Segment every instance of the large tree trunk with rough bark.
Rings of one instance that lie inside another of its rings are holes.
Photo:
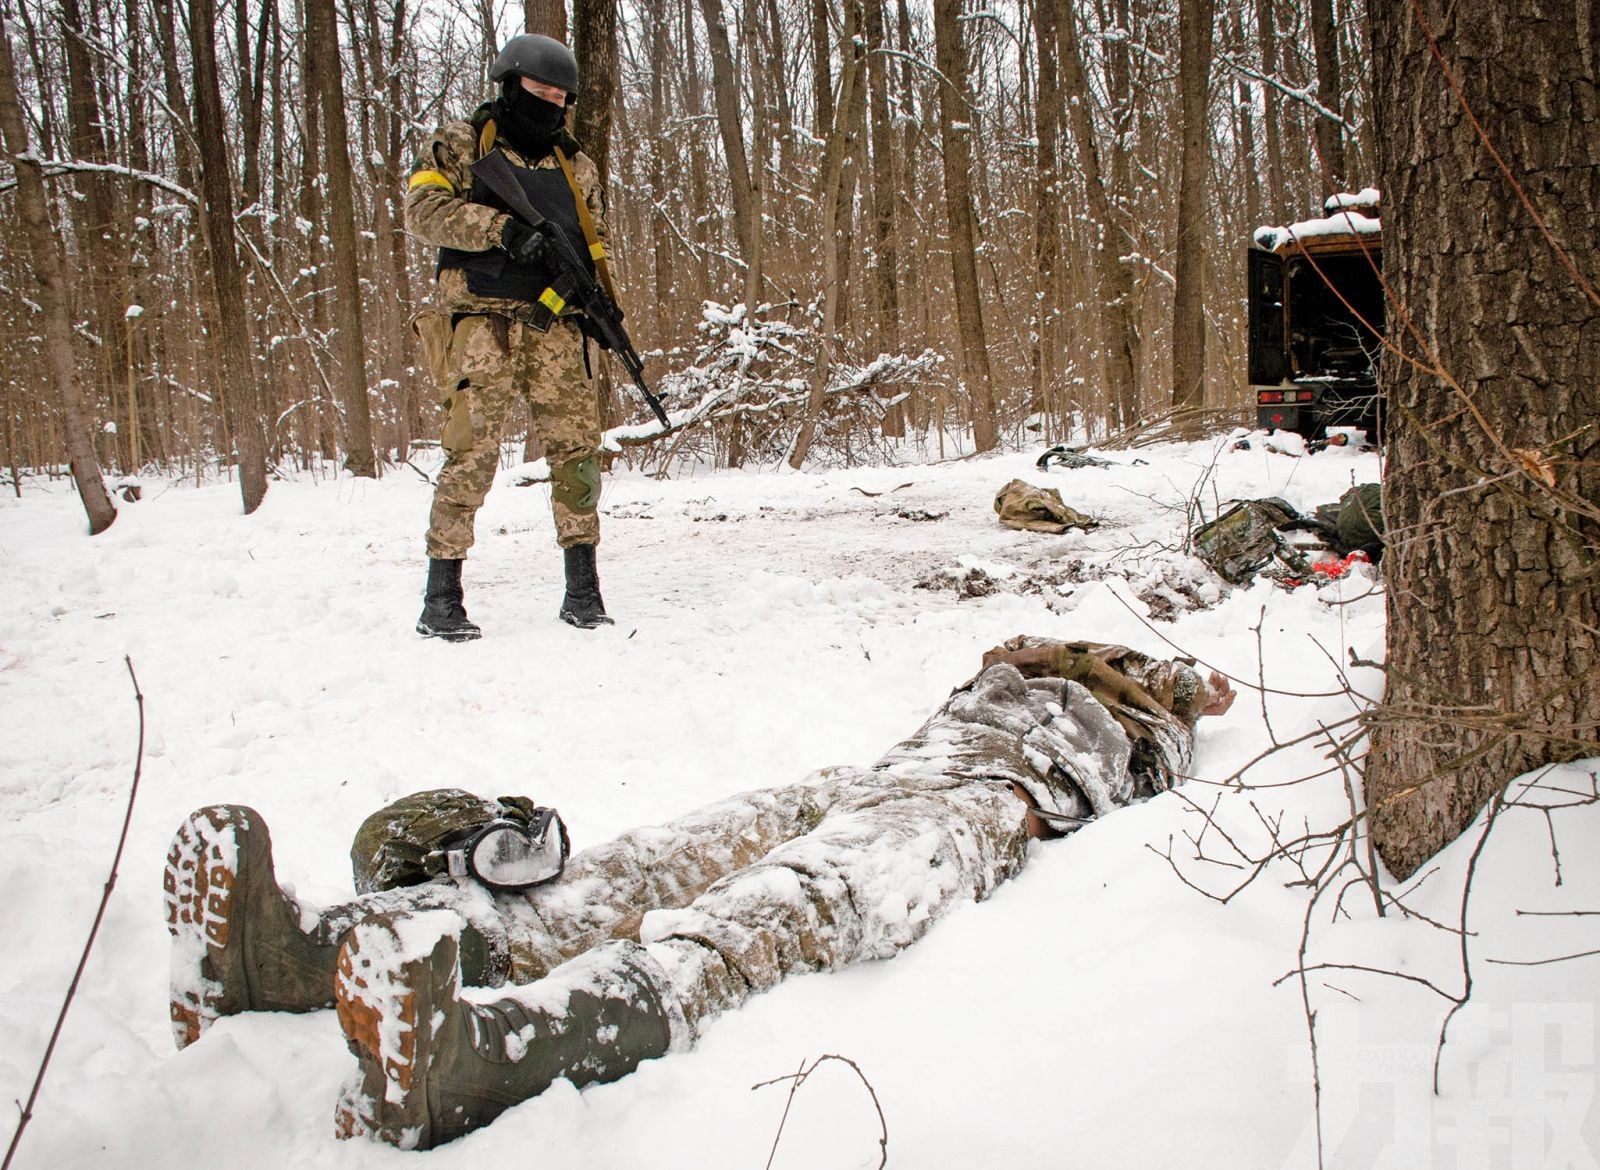
[[[1600,99],[1596,86],[1597,26],[1583,22],[1578,7],[1517,0],[1475,6],[1425,0],[1375,5],[1370,21],[1379,167],[1384,196],[1385,274],[1399,301],[1389,315],[1390,340],[1407,355],[1382,359],[1391,415],[1385,483],[1389,634],[1387,699],[1376,716],[1365,781],[1378,849],[1392,872],[1404,878],[1464,829],[1487,800],[1517,774],[1547,763],[1595,754],[1600,732],[1600,472],[1600,252]]]
[[[30,252],[33,292],[43,324],[49,369],[61,402],[71,473],[88,517],[91,535],[109,528],[118,515],[105,488],[84,409],[82,388],[72,347],[72,333],[66,293],[64,268],[49,218],[42,168],[31,150],[17,86],[8,22],[0,17],[0,133],[16,178],[16,208],[20,231]],[[20,487],[20,478],[14,466],[13,473]]]

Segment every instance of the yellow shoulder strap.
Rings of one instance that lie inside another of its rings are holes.
[[[585,196],[577,184],[571,165],[558,145],[553,151],[574,196],[577,213],[601,283],[607,294],[615,304],[620,304],[610,275],[604,245],[599,239]]]

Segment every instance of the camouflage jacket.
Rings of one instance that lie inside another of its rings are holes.
[[[405,202],[406,227],[410,234],[432,245],[470,251],[482,251],[499,246],[507,214],[469,199],[472,183],[471,165],[498,145],[514,165],[529,166],[525,158],[504,142],[497,142],[494,122],[482,107],[472,120],[448,122],[427,140],[417,156],[410,173]],[[446,311],[500,313],[514,317],[525,315],[528,306],[519,300],[477,296],[468,290],[465,274],[460,269],[445,269],[437,273],[435,307]],[[580,150],[570,157],[574,178],[585,199],[601,243],[607,239],[601,187],[597,166]],[[556,169],[560,165],[552,153],[530,165],[537,169]]]

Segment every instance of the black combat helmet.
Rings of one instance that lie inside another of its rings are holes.
[[[490,76],[493,81],[501,82],[509,75],[519,75],[562,88],[567,92],[569,105],[575,99],[580,84],[577,61],[571,49],[553,38],[538,34],[522,34],[510,39],[501,50],[491,67]]]

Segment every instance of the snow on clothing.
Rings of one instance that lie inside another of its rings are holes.
[[[430,1147],[466,1133],[565,1075],[578,1084],[617,1079],[646,1059],[689,1046],[709,1020],[791,975],[889,956],[918,939],[950,906],[987,896],[1028,858],[1028,803],[1070,821],[1085,820],[1127,803],[1184,771],[1204,687],[1187,664],[1155,662],[1121,648],[1016,639],[989,654],[999,660],[954,694],[920,729],[869,768],[827,768],[798,785],[738,795],[661,827],[639,829],[573,857],[562,880],[522,894],[494,896],[469,881],[440,880],[366,896],[325,916],[314,932],[325,940],[329,921],[344,926],[335,991],[341,1024],[361,1066],[342,1094],[337,1116],[340,1135],[370,1134],[404,1147]],[[174,1002],[227,1004],[224,989],[180,987],[179,975],[200,953],[175,928]],[[1136,754],[1117,712],[1154,754],[1156,769],[1140,776],[1129,771]],[[510,986],[498,1000],[460,998],[462,979]],[[1077,672],[1092,689],[1055,671]],[[1006,658],[1021,658],[1033,679]]]
[[[663,826],[638,829],[571,857],[562,879],[521,894],[495,895],[468,879],[445,879],[369,894],[310,919],[275,887],[265,826],[239,836],[254,814],[228,805],[200,811],[181,829],[168,865],[169,923],[174,934],[173,1003],[180,1044],[190,1043],[217,1015],[263,1007],[309,1010],[336,999],[342,1025],[362,1070],[345,1088],[338,1113],[340,1134],[368,1133],[405,1146],[430,1146],[461,1135],[565,1075],[579,1084],[618,1078],[646,1059],[690,1045],[709,1020],[793,974],[889,956],[918,939],[950,906],[985,897],[1027,860],[1029,804],[1063,823],[1082,823],[1159,788],[1184,772],[1205,687],[1188,664],[1157,662],[1120,647],[1014,639],[985,656],[993,663],[873,766],[824,769],[799,784],[738,795]],[[274,945],[222,906],[220,940],[199,887],[210,858],[222,863],[222,892],[254,890],[254,904],[300,923]],[[404,835],[428,794],[417,794],[369,818],[352,852],[359,873],[369,873],[385,827]],[[252,935],[261,954],[295,952],[294,994],[267,985],[275,959],[258,959],[241,978],[239,952],[225,955],[230,930]],[[461,982],[510,986],[498,1000],[459,998]],[[475,797],[448,789],[435,794],[440,807],[470,808]],[[1139,773],[1139,742],[1154,766]]]
[[[427,537],[427,553],[431,559],[464,559],[475,540],[474,522],[498,467],[501,439],[511,427],[519,405],[525,404],[552,471],[552,514],[561,547],[599,542],[598,397],[584,375],[583,343],[575,315],[567,313],[541,330],[545,309],[535,303],[536,288],[525,299],[472,293],[464,268],[440,266],[433,304],[412,319],[446,412],[441,442],[446,457],[438,478]],[[530,163],[494,135],[494,122],[448,122],[424,145],[412,168],[405,204],[408,231],[439,248],[468,253],[497,253],[507,213],[473,199],[472,163],[491,148],[501,149],[514,167],[560,175],[559,161],[551,154]],[[598,170],[581,151],[571,159],[574,182],[582,192],[600,240],[605,238]],[[545,185],[560,198],[566,181]]]

